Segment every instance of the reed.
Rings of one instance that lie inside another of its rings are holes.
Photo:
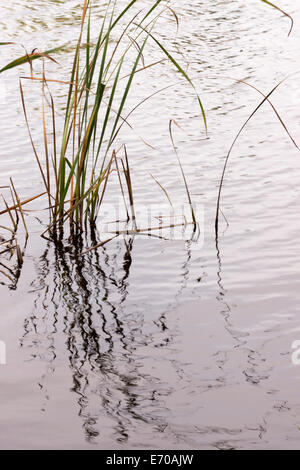
[[[293,29],[294,23],[294,21],[291,15],[280,8],[275,4],[271,2],[268,0],[261,0],[262,2],[267,4],[268,5],[272,7],[281,13],[290,20],[291,24],[288,34],[289,37]]]
[[[159,19],[166,11],[174,16],[178,28],[178,17],[170,5],[170,1],[157,0],[147,10],[134,14],[133,10],[137,0],[130,1],[122,11],[118,11],[118,0],[108,0],[105,13],[98,28],[99,33],[93,45],[91,44],[93,33],[92,28],[93,6],[91,0],[84,0],[83,5],[79,35],[75,49],[69,80],[47,79],[45,69],[45,59],[54,60],[51,55],[58,50],[53,49],[44,53],[32,52],[12,62],[2,69],[0,73],[25,62],[30,62],[30,76],[20,78],[20,92],[25,119],[34,153],[37,162],[48,199],[50,222],[47,231],[53,235],[63,228],[68,220],[71,232],[85,230],[89,225],[94,227],[112,173],[117,172],[120,183],[120,190],[124,199],[124,187],[128,194],[130,210],[126,208],[128,217],[135,223],[134,204],[129,162],[125,146],[122,147],[123,157],[119,156],[114,147],[117,137],[124,125],[129,125],[128,119],[134,110],[157,93],[147,97],[128,114],[124,115],[129,94],[134,88],[134,80],[137,73],[142,73],[146,68],[159,66],[162,60],[146,66],[144,56],[147,46],[150,41],[162,52],[164,59],[170,61],[176,71],[195,91],[206,131],[207,125],[204,109],[193,82],[164,44],[157,37],[156,27]],[[40,157],[31,132],[23,84],[24,79],[42,83],[42,118],[44,157]],[[49,87],[49,82],[55,82],[68,87],[63,121],[59,128],[55,103]],[[42,76],[38,76],[33,73],[31,62],[37,58],[43,58]]]
[[[275,85],[270,92],[266,95],[254,86],[243,80],[234,80],[247,85],[256,90],[259,94],[263,96],[263,100],[257,105],[253,111],[240,128],[233,141],[226,155],[220,180],[219,185],[217,199],[215,221],[215,228],[216,244],[218,245],[219,225],[220,213],[225,217],[220,208],[222,192],[226,173],[229,162],[232,152],[242,133],[259,109],[263,106],[265,102],[268,102],[272,108],[281,125],[288,136],[293,145],[300,151],[299,147],[295,140],[289,131],[286,125],[280,116],[277,110],[270,100],[272,94],[288,79],[299,73],[299,71],[296,71],[285,78]],[[274,8],[292,21],[288,34],[290,37],[294,23],[292,16],[273,3],[267,0],[260,0],[263,2]],[[228,224],[227,219],[226,222]]]
[[[145,11],[133,13],[138,0],[130,0],[123,10],[118,11],[118,0],[108,0],[105,13],[97,28],[98,34],[92,46],[93,29],[92,25],[93,9],[92,0],[83,0],[82,11],[78,40],[74,52],[73,63],[68,80],[50,79],[46,76],[45,65],[46,59],[56,62],[52,55],[62,49],[58,47],[43,52],[32,51],[12,61],[0,70],[0,74],[8,70],[26,63],[30,64],[30,76],[20,78],[20,92],[25,119],[34,153],[41,175],[48,201],[50,222],[46,231],[53,234],[62,229],[68,221],[71,232],[80,231],[95,225],[112,173],[117,173],[128,219],[132,220],[137,231],[134,208],[134,199],[129,161],[125,145],[122,147],[123,157],[114,147],[118,136],[124,125],[130,126],[128,119],[137,107],[160,91],[154,93],[147,97],[125,116],[124,114],[128,98],[134,87],[135,76],[150,67],[155,67],[161,64],[161,60],[145,66],[144,55],[149,42],[153,43],[173,66],[175,71],[194,89],[205,128],[207,133],[207,121],[203,105],[193,82],[165,45],[158,39],[156,30],[159,18],[167,11],[173,15],[178,29],[179,20],[169,0],[157,0]],[[42,85],[42,118],[44,157],[40,156],[31,133],[23,86],[24,78]],[[56,106],[49,85],[51,81],[67,87],[64,117],[62,124],[57,116]],[[219,188],[215,226],[218,233],[221,192],[227,165],[232,149],[244,127],[264,102],[268,100],[275,88],[264,99],[240,130],[226,158]],[[175,147],[172,131],[172,125],[177,123],[171,119],[169,131],[185,186],[194,225],[196,221],[190,194],[183,168]],[[34,75],[32,62],[37,59],[43,59],[42,76]],[[268,0],[260,0],[288,17],[291,22],[290,34],[293,27],[293,20],[291,16]],[[21,216],[27,234],[28,233],[22,210],[23,204],[15,194],[16,201],[15,208]],[[170,197],[161,184],[155,180],[158,186],[163,190],[171,205]],[[14,44],[11,42],[1,42],[0,46]],[[125,190],[129,201],[129,210],[126,204]],[[8,205],[4,211],[9,211]]]
[[[286,125],[283,121],[278,112],[270,100],[272,94],[285,82],[290,78],[300,73],[300,71],[296,71],[286,77],[276,84],[268,94],[264,95],[261,91],[254,87],[253,87],[258,93],[264,97],[262,101],[257,105],[253,111],[240,128],[233,141],[231,145],[225,158],[218,191],[216,211],[215,222],[215,230],[216,240],[218,239],[219,227],[219,219],[221,211],[220,206],[222,193],[226,172],[232,152],[240,137],[242,133],[252,119],[256,114],[261,107],[267,102],[270,104],[284,131],[286,133],[294,147],[300,152],[300,148],[291,134],[288,129]],[[243,81],[246,84],[250,86],[248,83]]]

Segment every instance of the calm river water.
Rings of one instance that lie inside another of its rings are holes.
[[[79,254],[90,242],[84,239],[83,246],[59,248],[40,238],[45,222],[45,212],[27,212],[31,232],[20,273],[4,254],[0,262],[10,266],[13,283],[5,276],[1,277],[0,340],[5,341],[7,349],[7,364],[0,367],[0,448],[213,449],[300,449],[300,366],[292,363],[292,343],[300,338],[300,218],[300,155],[289,139],[270,105],[266,102],[243,133],[232,154],[224,184],[222,209],[229,225],[221,217],[218,247],[214,236],[214,218],[218,185],[225,156],[238,130],[262,99],[256,90],[230,79],[243,79],[267,93],[282,79],[298,70],[300,45],[300,7],[290,0],[280,0],[280,6],[294,16],[295,28],[288,39],[289,20],[258,0],[247,2],[240,0],[172,1],[181,22],[176,41],[176,23],[170,12],[160,24],[161,39],[175,50],[176,42],[203,101],[207,113],[209,133],[207,140],[193,91],[184,82],[156,96],[130,118],[135,131],[125,129],[121,138],[126,142],[132,165],[136,204],[165,204],[166,198],[149,174],[158,179],[177,205],[187,198],[168,132],[169,119],[176,119],[184,130],[173,130],[194,202],[199,207],[201,235],[197,242],[182,232],[172,239],[167,234],[161,238],[142,236],[119,238],[83,257]],[[59,64],[47,63],[48,74],[65,80],[71,61],[72,47],[77,36],[81,12],[78,0],[11,1],[0,3],[1,40],[21,43],[30,51],[35,48],[44,49],[67,43],[66,49],[55,56]],[[0,186],[6,185],[11,176],[23,199],[36,194],[42,187],[25,126],[18,86],[19,75],[29,75],[28,65],[0,75],[1,94],[0,117]],[[300,145],[300,72],[284,82],[270,98],[293,136]],[[129,109],[153,91],[180,80],[169,63],[159,68],[150,68],[138,76],[136,90],[130,97]],[[25,83],[24,88],[31,109],[30,120],[37,145],[42,144],[39,84]],[[19,46],[1,46],[1,67],[23,52]],[[151,46],[144,59],[149,63],[161,55]],[[59,102],[67,92],[63,86],[52,85]],[[95,22],[103,12],[98,4],[95,10]],[[139,1],[138,8],[148,7],[152,2]],[[151,145],[146,147],[140,136]]]

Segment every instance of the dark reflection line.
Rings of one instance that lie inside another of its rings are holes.
[[[179,300],[187,286],[188,281],[190,272],[190,265],[192,261],[192,248],[193,240],[185,240],[185,248],[186,258],[181,267],[181,280],[180,285],[177,292],[175,293],[174,298],[177,305]],[[163,312],[155,323],[155,324],[159,326],[162,332],[164,332],[168,329],[166,316],[166,312]],[[171,340],[170,332],[169,335],[164,339],[165,344],[164,345],[168,345]]]
[[[175,299],[178,301],[187,285],[188,280],[189,276],[189,267],[191,262],[192,256],[192,245],[193,241],[189,240],[185,242],[186,259],[182,265],[182,272],[181,277],[182,279],[181,286],[175,296]]]
[[[254,369],[257,365],[252,357],[257,352],[247,346],[247,341],[244,337],[249,335],[243,332],[240,333],[234,329],[233,325],[230,320],[232,313],[230,305],[226,300],[226,295],[227,291],[224,286],[222,276],[222,269],[223,271],[222,262],[221,251],[219,247],[219,239],[217,235],[215,239],[216,246],[217,266],[217,281],[219,293],[217,299],[225,308],[221,312],[224,317],[226,324],[225,328],[236,343],[235,348],[245,347],[245,352],[247,353],[246,360],[250,370],[254,372],[253,377],[248,375],[246,368],[243,372],[247,382],[249,382],[253,385],[257,385],[261,379],[265,379],[265,373],[260,378]],[[266,431],[266,421],[264,416],[262,416],[261,422],[257,424],[257,431],[259,439],[262,440]],[[229,441],[226,441],[226,445],[230,446]],[[223,363],[227,362],[228,358]]]
[[[0,267],[4,268],[3,274],[6,280],[8,278],[11,282],[9,283],[1,281],[0,280],[0,285],[7,286],[11,290],[15,291],[17,289],[18,285],[21,275],[23,265],[23,261],[17,261],[11,267],[6,264],[2,262],[0,262]],[[27,240],[26,239],[22,252],[23,259],[24,258],[27,246]],[[13,255],[11,255],[9,261],[10,261]]]
[[[36,359],[47,362],[47,371],[39,382],[39,387],[45,395],[44,408],[48,394],[46,383],[49,372],[53,377],[60,364],[59,359],[64,351],[56,346],[61,329],[65,336],[65,342],[72,379],[72,390],[77,396],[78,412],[83,421],[83,427],[86,439],[92,443],[99,435],[99,420],[104,411],[115,423],[114,430],[117,440],[123,441],[128,439],[128,428],[131,418],[136,421],[141,420],[146,423],[152,418],[142,416],[139,407],[139,398],[134,392],[137,380],[140,376],[132,354],[136,348],[133,333],[128,334],[122,319],[124,306],[128,293],[128,283],[132,261],[133,239],[129,239],[123,249],[120,241],[116,244],[114,253],[110,254],[106,247],[92,251],[86,256],[81,256],[84,246],[84,238],[78,237],[75,242],[66,247],[58,241],[55,245],[48,245],[44,253],[39,259],[36,266],[37,278],[32,284],[32,290],[36,295],[32,314],[26,318],[21,345],[29,347],[31,360]],[[99,397],[102,402],[95,405],[90,401],[91,393]],[[126,366],[125,371],[119,371],[119,365],[123,362]],[[107,385],[114,383],[113,389]],[[135,329],[142,327],[136,324]],[[118,354],[118,361],[114,360]]]
[[[37,360],[46,364],[46,371],[37,382],[43,396],[42,410],[45,412],[49,398],[48,384],[53,383],[63,373],[68,376],[64,370],[66,366],[71,376],[71,390],[75,398],[85,438],[91,445],[102,438],[106,438],[108,429],[115,441],[125,443],[140,424],[154,426],[158,432],[167,428],[165,413],[153,414],[150,410],[164,408],[162,397],[171,393],[171,388],[160,393],[158,388],[162,379],[157,379],[148,372],[143,372],[143,362],[137,361],[136,350],[141,347],[166,347],[172,340],[174,335],[168,328],[166,312],[162,314],[153,323],[164,333],[163,340],[155,344],[155,334],[143,331],[145,318],[137,309],[131,310],[127,305],[130,284],[129,280],[132,267],[135,237],[119,238],[109,245],[90,251],[83,256],[81,254],[87,246],[96,245],[98,240],[89,234],[84,236],[74,235],[68,240],[57,239],[55,243],[48,243],[44,253],[36,262],[36,279],[32,284],[32,292],[36,293],[33,310],[24,323],[24,333],[20,344],[28,348],[31,360]],[[192,242],[186,241],[185,245],[184,260],[180,268],[180,285],[173,298],[172,307],[177,303],[188,283],[192,258]],[[148,384],[144,394],[139,390],[144,380]],[[178,374],[178,365],[172,360],[172,365]],[[61,389],[62,393],[68,394],[68,390]]]
[[[226,324],[225,328],[232,337],[237,344],[236,347],[238,347],[246,343],[243,341],[236,331],[233,331],[233,326],[230,319],[232,313],[230,304],[226,300],[226,295],[227,291],[224,286],[223,281],[223,272],[221,252],[219,246],[219,239],[216,235],[215,242],[216,246],[217,268],[217,276],[218,294],[216,298],[220,303],[223,307],[222,312],[221,312],[224,317]]]

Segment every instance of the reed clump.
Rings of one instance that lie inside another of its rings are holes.
[[[75,47],[72,67],[68,80],[50,79],[46,76],[45,64],[47,60],[56,61],[53,57],[54,53],[60,51],[59,47],[42,52],[34,50],[11,62],[1,69],[0,73],[28,62],[30,66],[30,76],[20,78],[20,90],[25,119],[36,161],[38,165],[45,190],[43,194],[47,196],[50,222],[45,232],[55,236],[68,223],[71,233],[83,231],[95,225],[112,174],[117,173],[122,196],[125,202],[124,190],[128,194],[129,210],[126,206],[127,218],[133,222],[133,230],[137,230],[135,215],[130,166],[125,145],[118,149],[115,148],[117,138],[124,125],[130,126],[128,119],[136,108],[125,114],[128,97],[134,86],[135,75],[150,67],[159,66],[163,60],[168,60],[180,76],[192,86],[199,104],[199,113],[202,117],[207,132],[207,123],[204,108],[192,81],[185,71],[168,49],[158,38],[156,29],[161,16],[167,12],[173,15],[178,26],[178,18],[169,0],[157,0],[145,10],[134,13],[139,0],[132,0],[119,12],[119,0],[108,0],[102,19],[97,27],[97,38],[93,33],[93,7],[92,0],[83,0],[79,36]],[[24,78],[41,83],[42,91],[42,117],[44,157],[40,156],[31,133],[23,85]],[[56,105],[49,86],[50,81],[67,87],[63,121],[57,118]],[[146,66],[144,57],[149,41],[163,54],[163,59]],[[197,225],[191,198],[182,165],[177,154],[178,162],[190,205],[193,224]],[[43,59],[42,75],[38,76],[34,73],[32,63],[35,59]],[[267,0],[260,0],[283,14],[291,20],[291,33],[293,21],[289,15],[274,4]],[[219,205],[224,174],[223,174],[219,192],[216,222],[218,228]],[[173,147],[176,153],[172,132],[172,124],[176,123],[171,120],[169,130]],[[151,98],[153,95],[145,98],[140,104]],[[0,46],[12,44],[4,41]],[[169,198],[164,188],[159,184],[161,188]],[[17,209],[22,214],[21,207]]]
[[[34,52],[26,55],[3,68],[0,72],[26,62],[30,63],[30,76],[20,78],[20,90],[25,119],[34,153],[41,175],[48,201],[50,222],[46,232],[54,236],[68,224],[72,233],[85,230],[95,225],[111,175],[117,172],[120,185],[120,193],[127,192],[129,202],[128,217],[135,224],[134,206],[130,168],[125,145],[118,149],[115,148],[116,140],[123,126],[129,125],[128,119],[137,106],[129,113],[125,114],[128,97],[134,86],[135,75],[150,67],[159,66],[164,59],[171,62],[176,72],[194,88],[205,127],[207,128],[205,111],[192,81],[177,61],[157,37],[156,28],[159,18],[166,12],[173,14],[178,25],[178,18],[169,1],[157,0],[146,10],[134,13],[137,0],[130,1],[122,11],[118,10],[118,0],[109,0],[95,39],[92,26],[93,10],[92,0],[84,0],[78,41],[75,48],[72,67],[69,80],[47,79],[44,63],[49,59],[54,61],[51,50],[44,53]],[[42,117],[44,157],[40,156],[31,133],[23,82],[25,78],[42,84]],[[65,108],[63,121],[59,129],[55,102],[49,87],[51,81],[67,87]],[[146,66],[144,56],[149,41],[156,46],[163,55],[163,59]],[[44,66],[40,77],[33,72],[32,61],[41,57]],[[148,96],[140,104],[152,97]]]

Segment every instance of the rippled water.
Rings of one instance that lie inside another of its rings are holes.
[[[144,448],[241,449],[300,448],[300,403],[299,396],[300,366],[293,365],[291,344],[300,338],[299,317],[300,280],[299,193],[300,173],[299,152],[291,143],[269,104],[265,103],[245,130],[233,152],[224,184],[222,208],[230,226],[222,218],[217,248],[213,223],[219,178],[227,151],[239,128],[263,98],[243,83],[237,84],[230,78],[246,80],[267,94],[281,79],[298,70],[300,9],[293,1],[282,0],[279,5],[294,15],[295,29],[288,39],[289,20],[258,1],[182,1],[174,2],[180,21],[180,28],[177,40],[207,111],[210,138],[206,140],[203,125],[192,91],[187,85],[179,85],[157,96],[138,110],[132,119],[135,131],[123,134],[133,168],[136,203],[165,203],[164,195],[150,177],[150,173],[159,178],[175,202],[181,202],[186,196],[168,133],[169,119],[175,118],[186,131],[176,131],[176,141],[195,203],[205,209],[205,224],[201,226],[205,241],[159,239],[152,237],[119,238],[82,258],[79,253],[91,242],[84,240],[76,248],[56,246],[40,238],[42,213],[27,214],[34,232],[29,238],[22,271],[10,273],[15,276],[14,286],[1,285],[1,318],[0,339],[7,344],[7,366],[0,366],[0,448]],[[57,44],[69,44],[64,52],[57,55],[60,65],[48,64],[49,71],[64,76],[78,29],[80,10],[78,1],[36,1],[12,0],[0,5],[1,39],[22,43],[27,49],[52,47]],[[31,196],[41,185],[25,128],[20,99],[17,91],[19,74],[29,74],[25,66],[23,71],[12,70],[0,76],[7,94],[0,107],[0,185],[6,185],[11,175],[23,198]],[[271,97],[294,138],[299,141],[300,73],[285,81]],[[138,87],[130,99],[131,107],[156,88],[177,80],[169,64],[159,70],[149,69],[138,79]],[[41,135],[40,97],[31,84],[25,89],[32,108],[31,123],[37,143]],[[166,41],[175,36],[176,25],[171,16],[162,23],[162,38]],[[16,46],[1,48],[1,65],[21,52]],[[56,90],[58,102],[66,91],[60,87]],[[145,146],[140,136],[155,148]]]

